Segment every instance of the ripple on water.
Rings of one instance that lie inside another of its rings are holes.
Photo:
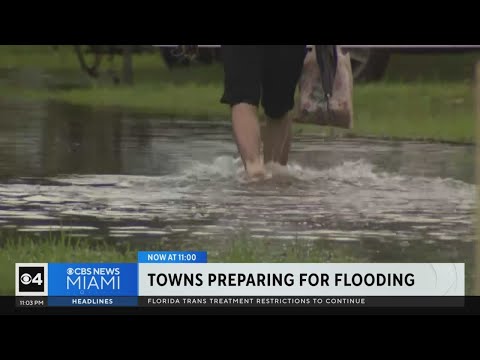
[[[274,167],[267,169],[273,176],[264,183],[244,183],[241,160],[228,156],[219,156],[211,162],[181,159],[178,163],[182,165],[166,175],[152,176],[128,175],[90,175],[54,177],[43,183],[27,182],[0,185],[0,221],[2,228],[18,226],[24,231],[66,230],[62,226],[37,223],[66,220],[67,228],[76,233],[94,232],[107,226],[110,237],[162,236],[178,232],[185,239],[200,237],[228,237],[233,232],[247,231],[254,238],[286,240],[301,239],[305,240],[324,239],[342,241],[353,241],[373,238],[379,240],[399,238],[403,240],[462,240],[473,236],[472,216],[474,212],[474,186],[455,179],[409,175],[386,171],[367,159],[385,153],[385,145],[372,145],[366,148],[357,143],[358,149],[350,150],[356,157],[365,155],[365,159],[354,161],[346,159],[336,162],[324,156],[325,164],[306,166],[295,160],[287,167]],[[307,154],[305,149],[315,150],[319,145],[311,143],[302,148],[301,142],[293,157]],[[348,144],[338,144],[340,151],[347,151]],[[326,147],[321,151],[334,151]],[[83,224],[95,225],[81,228]]]

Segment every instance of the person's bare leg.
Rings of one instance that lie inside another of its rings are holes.
[[[265,176],[265,171],[263,162],[261,156],[261,139],[259,123],[257,115],[257,107],[244,103],[243,103],[232,106],[232,126],[235,140],[247,173],[250,178],[261,178]]]
[[[284,166],[287,165],[288,161],[291,144],[292,134],[292,123],[291,118],[288,114],[279,119],[273,119],[267,118],[266,126],[264,132],[264,136],[263,140],[264,144],[264,163],[266,164],[270,162],[278,163]]]

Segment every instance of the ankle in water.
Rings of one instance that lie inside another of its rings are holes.
[[[264,178],[266,174],[265,168],[263,162],[259,161],[257,162],[247,162],[246,165],[246,171],[249,177],[252,178]]]

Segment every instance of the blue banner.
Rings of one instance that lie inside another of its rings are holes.
[[[138,254],[138,263],[207,263],[207,251],[139,251]]]
[[[138,296],[138,265],[131,263],[112,263],[104,264],[100,263],[96,264],[88,263],[82,264],[74,263],[50,263],[48,266],[48,296],[79,296],[83,297],[92,296]]]

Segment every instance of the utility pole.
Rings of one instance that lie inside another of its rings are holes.
[[[477,145],[475,166],[476,170],[476,209],[474,221],[475,236],[474,239],[474,257],[473,276],[473,296],[480,296],[480,228],[479,224],[480,214],[480,210],[478,204],[480,204],[480,150]],[[475,71],[474,90],[474,100],[476,124],[476,140],[480,139],[480,60],[476,65]]]
[[[129,85],[133,85],[133,68],[132,49],[132,45],[123,45],[123,80],[125,84]]]

